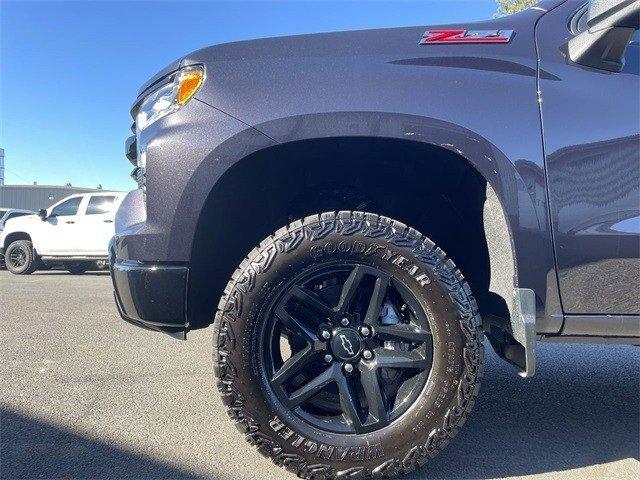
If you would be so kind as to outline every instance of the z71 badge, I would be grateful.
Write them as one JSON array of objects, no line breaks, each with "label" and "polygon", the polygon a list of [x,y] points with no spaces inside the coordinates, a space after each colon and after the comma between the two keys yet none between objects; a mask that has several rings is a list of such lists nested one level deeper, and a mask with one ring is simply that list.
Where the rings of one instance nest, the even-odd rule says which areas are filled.
[{"label": "z71 badge", "polygon": [[446,44],[469,43],[473,44],[496,43],[509,43],[513,36],[514,30],[475,30],[453,29],[441,29],[437,30],[427,30],[418,44],[424,45],[437,44]]}]

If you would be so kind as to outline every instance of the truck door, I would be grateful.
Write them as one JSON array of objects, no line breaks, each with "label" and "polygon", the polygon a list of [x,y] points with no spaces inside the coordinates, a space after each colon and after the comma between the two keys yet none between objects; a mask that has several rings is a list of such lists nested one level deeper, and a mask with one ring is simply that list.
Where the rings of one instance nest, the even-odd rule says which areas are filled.
[{"label": "truck door", "polygon": [[83,199],[81,195],[67,199],[52,208],[46,220],[37,225],[37,240],[36,245],[38,249],[38,253],[42,255],[56,255],[61,256],[74,254],[77,246],[77,225],[79,208]]},{"label": "truck door", "polygon": [[106,256],[108,252],[108,244],[111,238],[114,234],[114,224],[115,210],[117,209],[116,200],[116,196],[112,194],[95,194],[88,197],[88,201],[84,213],[80,222],[80,228],[78,231],[78,253],[81,255],[102,255]]},{"label": "truck door", "polygon": [[535,32],[539,50],[539,88],[550,211],[561,300],[565,314],[592,315],[619,315],[640,314],[640,169],[639,139],[640,125],[640,96],[638,34],[637,26],[630,43],[625,39],[622,50],[627,43],[625,64],[621,71],[612,71],[572,62],[567,47],[569,41],[586,28],[586,10],[570,0],[542,17]]}]

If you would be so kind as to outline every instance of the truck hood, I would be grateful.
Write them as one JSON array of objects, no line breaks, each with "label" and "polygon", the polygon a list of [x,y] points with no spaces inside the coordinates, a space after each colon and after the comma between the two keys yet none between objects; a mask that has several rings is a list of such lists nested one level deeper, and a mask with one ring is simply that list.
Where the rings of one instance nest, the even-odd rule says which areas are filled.
[{"label": "truck hood", "polygon": [[40,217],[34,213],[30,215],[26,215],[7,220],[4,225],[3,231],[15,231],[19,230],[23,227],[26,227],[30,225],[35,221],[41,221]]},{"label": "truck hood", "polygon": [[[311,114],[369,111],[430,115],[429,105],[439,105],[443,100],[442,93],[466,94],[458,87],[460,78],[475,78],[478,70],[488,72],[488,81],[495,84],[496,74],[527,76],[534,86],[537,73],[537,58],[535,46],[535,26],[539,17],[566,0],[550,0],[514,15],[482,21],[443,25],[422,25],[410,27],[348,31],[267,38],[216,45],[198,50],[167,66],[146,83],[140,91],[145,91],[162,81],[162,77],[181,67],[196,64],[204,64],[207,78],[193,98],[215,108],[257,129],[273,139],[279,138],[281,132],[272,131],[263,124],[276,120]],[[477,43],[420,45],[420,41],[428,29],[489,30],[513,30],[512,40],[506,44]],[[413,99],[423,95],[423,109]],[[431,108],[436,118],[443,118],[440,113]]]},{"label": "truck hood", "polygon": [[282,57],[301,57],[348,55],[365,55],[369,53],[397,53],[414,50],[424,31],[430,28],[507,29],[521,22],[530,23],[534,22],[547,11],[568,0],[541,0],[538,5],[514,15],[485,21],[442,25],[424,25],[412,27],[350,31],[275,37],[221,44],[207,47],[193,52],[182,58],[173,61],[155,74],[142,85],[138,92],[138,98],[151,89],[165,77],[176,71],[181,67],[199,63],[210,65],[220,62],[238,60],[248,62],[259,59]]},{"label": "truck hood", "polygon": [[[260,127],[264,122],[293,115],[354,111],[397,111],[399,103],[415,95],[408,85],[428,90],[436,97],[443,86],[426,80],[446,70],[450,76],[465,76],[470,69],[496,73],[525,75],[535,81],[537,67],[534,30],[537,19],[564,0],[552,0],[513,15],[477,22],[338,32],[268,38],[218,45],[202,49],[185,56],[180,65],[205,64],[207,79],[194,97],[272,136]],[[437,45],[421,45],[420,41],[428,29],[491,30],[514,30],[512,40],[507,44],[474,43]]]},{"label": "truck hood", "polygon": [[[428,29],[465,29],[476,30],[511,29],[520,24],[532,24],[547,11],[567,0],[546,0],[533,7],[513,15],[481,21],[434,25],[427,24],[409,27],[347,31],[264,38],[210,46],[189,54],[181,61],[181,66],[197,63],[206,64],[217,61],[242,60],[248,62],[258,59],[267,58],[298,57],[303,58],[320,56],[361,55],[387,53],[396,54],[404,52],[425,51],[417,45],[423,33]],[[462,45],[450,45],[446,48],[462,48]]]}]

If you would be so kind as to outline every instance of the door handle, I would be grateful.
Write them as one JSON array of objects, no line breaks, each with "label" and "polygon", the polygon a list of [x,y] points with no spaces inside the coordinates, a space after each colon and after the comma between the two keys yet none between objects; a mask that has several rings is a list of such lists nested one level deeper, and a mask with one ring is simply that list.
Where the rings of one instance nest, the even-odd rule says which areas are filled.
[{"label": "door handle", "polygon": [[74,221],[67,221],[65,223],[69,224],[73,224],[76,222]]},{"label": "door handle", "polygon": [[113,220],[103,220],[104,223],[113,223]]}]

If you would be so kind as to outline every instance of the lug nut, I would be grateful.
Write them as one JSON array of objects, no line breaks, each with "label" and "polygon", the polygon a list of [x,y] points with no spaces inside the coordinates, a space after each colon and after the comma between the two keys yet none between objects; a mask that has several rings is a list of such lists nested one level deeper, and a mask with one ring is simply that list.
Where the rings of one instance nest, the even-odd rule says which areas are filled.
[{"label": "lug nut", "polygon": [[344,326],[348,326],[349,324],[349,319],[345,317],[341,319],[341,324]]},{"label": "lug nut", "polygon": [[323,330],[321,333],[321,337],[326,340],[330,339],[331,337],[331,333],[327,330]]},{"label": "lug nut", "polygon": [[363,326],[360,328],[360,332],[362,336],[367,337],[371,334],[371,331],[369,327],[367,326]]},{"label": "lug nut", "polygon": [[368,360],[372,359],[373,357],[373,353],[369,350],[364,350],[362,354],[365,359]]},{"label": "lug nut", "polygon": [[328,363],[332,362],[333,358],[332,355],[328,354],[327,353],[324,357],[325,362]]},{"label": "lug nut", "polygon": [[352,365],[349,363],[345,363],[343,366],[345,372],[347,373],[351,373],[353,370],[353,365]]}]

